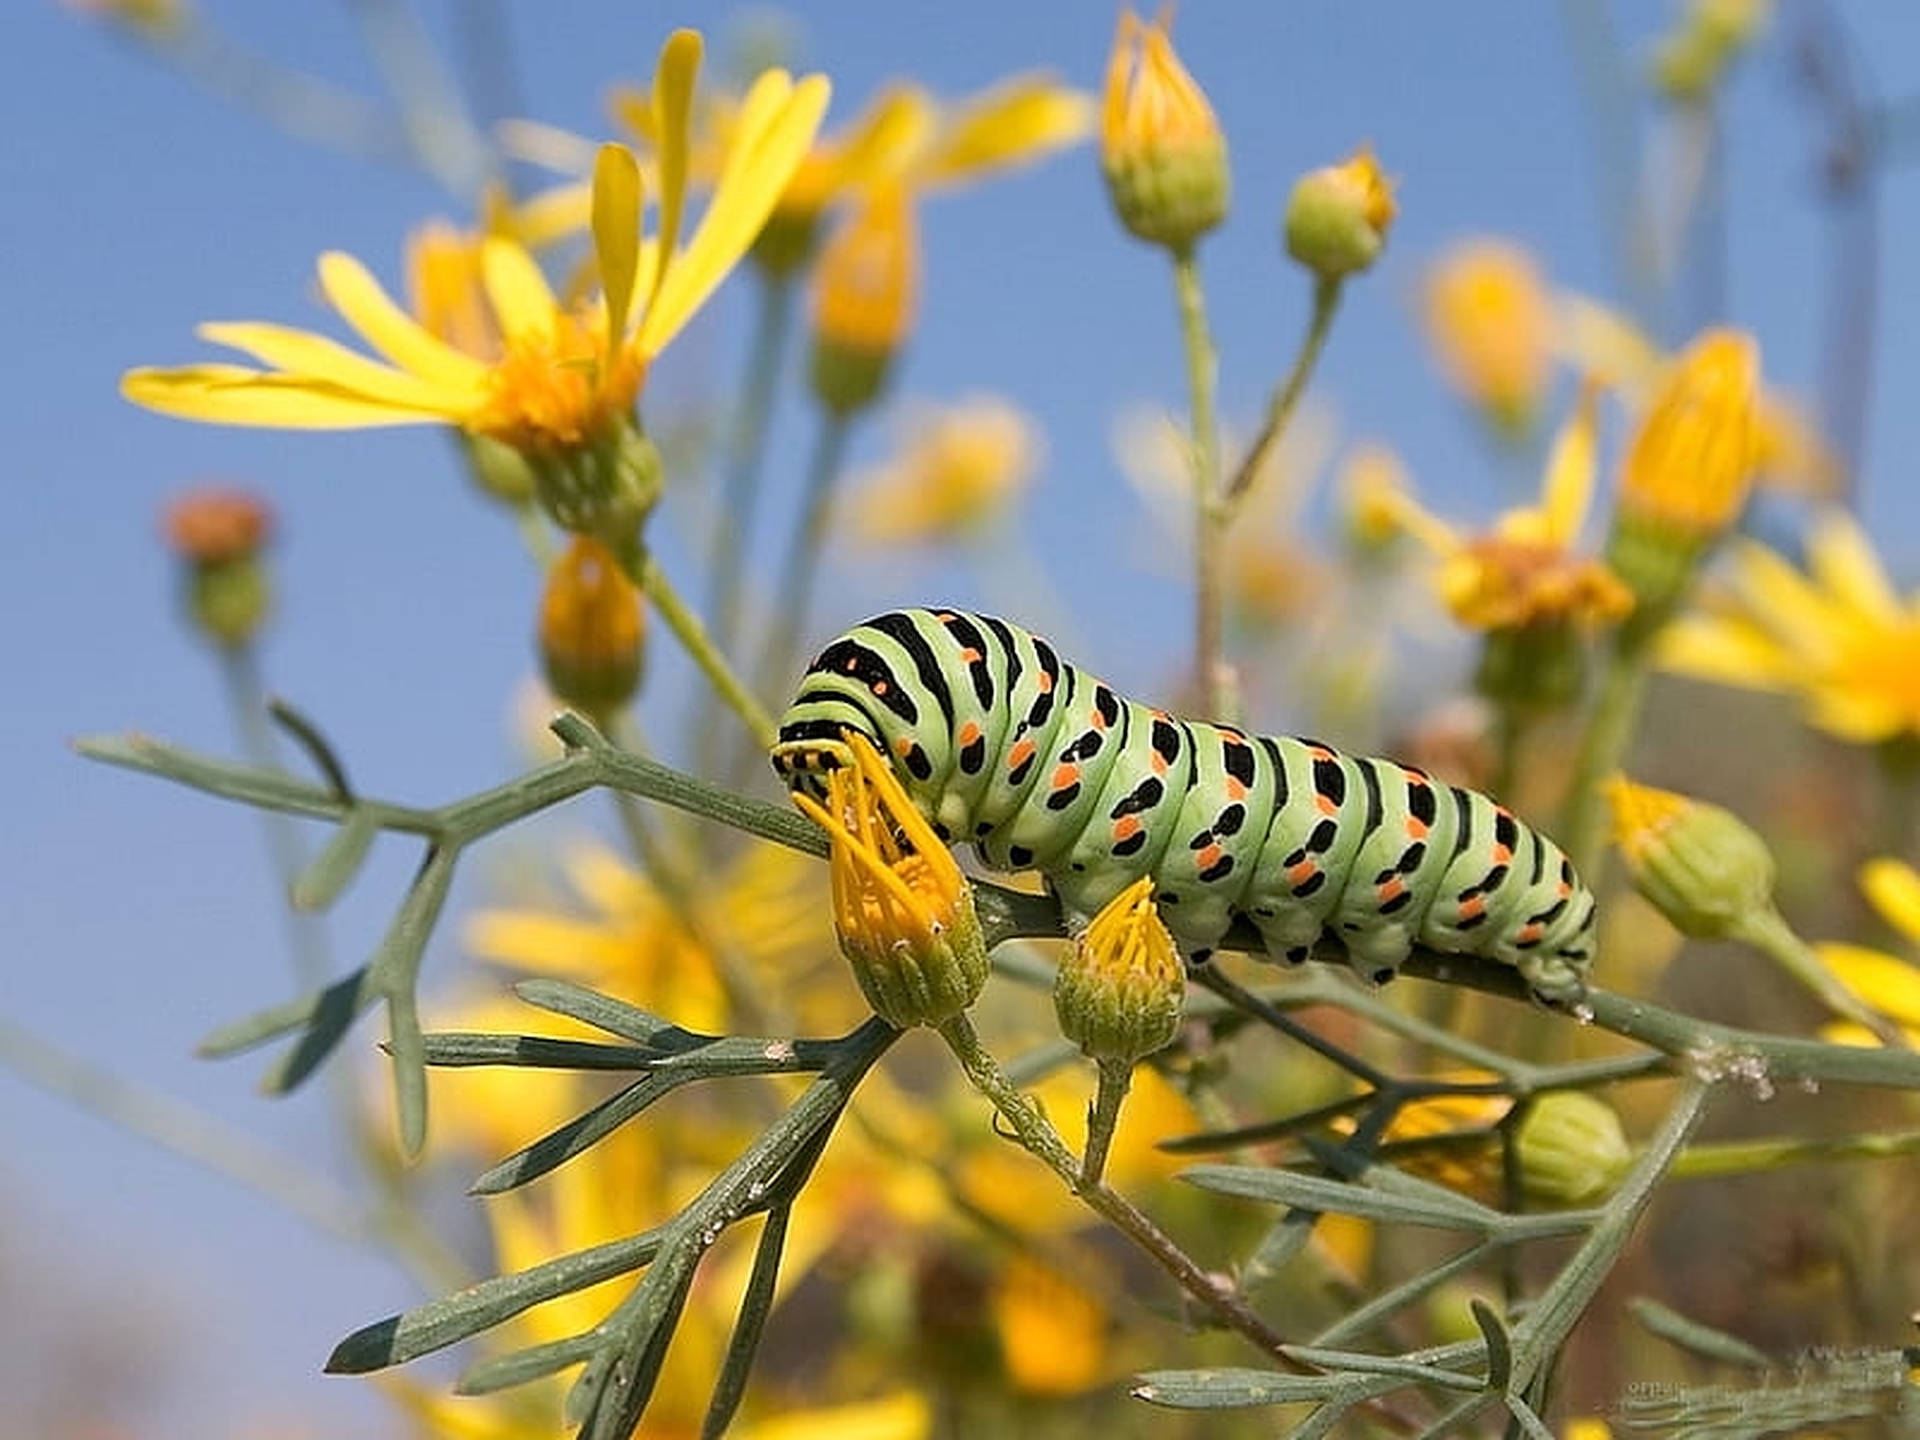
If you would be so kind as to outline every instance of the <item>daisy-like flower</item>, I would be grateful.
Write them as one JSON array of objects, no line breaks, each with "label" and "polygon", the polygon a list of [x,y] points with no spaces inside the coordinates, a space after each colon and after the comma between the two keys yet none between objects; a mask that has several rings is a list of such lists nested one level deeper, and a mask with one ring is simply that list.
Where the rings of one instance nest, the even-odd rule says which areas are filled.
[{"label": "daisy-like flower", "polygon": [[848,507],[856,531],[864,540],[879,544],[943,543],[982,536],[1003,516],[1039,465],[1041,443],[1035,422],[1011,403],[995,396],[974,396],[950,405],[926,405],[910,408],[901,421],[897,455],[866,474]]},{"label": "daisy-like flower", "polygon": [[1901,597],[1894,589],[1859,522],[1835,508],[1816,519],[1807,542],[1804,571],[1758,542],[1740,541],[1731,554],[1726,581],[1697,612],[1675,621],[1659,641],[1658,657],[1670,669],[1729,685],[1788,694],[1801,700],[1809,723],[1844,740],[1864,744],[1920,737],[1920,592]]},{"label": "daisy-like flower", "polygon": [[1574,551],[1590,505],[1597,463],[1595,395],[1589,386],[1552,448],[1538,504],[1507,511],[1484,534],[1465,535],[1421,507],[1412,495],[1376,484],[1366,497],[1368,523],[1376,532],[1389,520],[1432,550],[1441,562],[1436,587],[1459,623],[1483,631],[1509,631],[1527,627],[1615,622],[1629,610],[1632,597],[1602,562]]},{"label": "daisy-like flower", "polygon": [[679,244],[686,206],[692,99],[703,45],[696,32],[679,31],[664,46],[654,92],[662,123],[657,231],[641,238],[642,184],[634,156],[616,144],[600,149],[593,182],[592,225],[602,296],[582,309],[561,302],[521,242],[497,235],[480,241],[479,268],[499,353],[480,356],[405,313],[356,259],[336,251],[321,257],[321,291],[379,358],[306,332],[256,322],[203,325],[202,337],[241,351],[268,368],[213,363],[174,370],[135,370],[123,379],[123,394],[150,408],[200,421],[293,428],[351,428],[398,424],[440,424],[492,438],[539,456],[567,455],[606,441],[626,425],[649,366],[747,252],[812,141],[827,103],[828,81],[817,75],[795,82],[783,71],[763,73],[742,103],[739,127],[722,161],[709,205],[684,247]]},{"label": "daisy-like flower", "polygon": [[[1875,948],[1837,941],[1816,944],[1815,949],[1836,978],[1875,1012],[1900,1028],[1909,1047],[1920,1050],[1920,963]],[[1859,885],[1877,914],[1920,955],[1920,873],[1903,861],[1883,858],[1870,861],[1860,870]],[[1849,1021],[1834,1021],[1821,1028],[1820,1037],[1835,1043],[1865,1046],[1885,1043],[1865,1026]]]}]

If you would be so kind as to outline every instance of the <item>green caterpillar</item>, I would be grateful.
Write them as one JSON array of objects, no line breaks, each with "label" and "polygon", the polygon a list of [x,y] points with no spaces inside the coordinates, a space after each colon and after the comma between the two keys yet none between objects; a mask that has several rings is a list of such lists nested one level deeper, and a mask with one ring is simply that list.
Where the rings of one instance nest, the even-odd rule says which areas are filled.
[{"label": "green caterpillar", "polygon": [[1187,721],[1117,695],[1108,685],[1062,661],[1044,639],[996,618],[950,610],[914,609],[879,615],[831,642],[811,665],[781,726],[772,764],[789,786],[819,789],[819,772],[838,764],[846,732],[864,733],[887,756],[911,798],[944,839],[969,841],[990,869],[1040,871],[1077,925],[1141,875],[1153,876],[1160,915],[1192,964],[1206,961],[1238,918],[1252,923],[1272,959],[1299,964],[1326,938],[1336,940],[1357,972],[1375,984],[1391,980],[1416,944],[1441,952],[1488,957],[1517,968],[1538,996],[1562,1000],[1583,994],[1595,944],[1594,900],[1559,847],[1484,794],[1436,782],[1422,771],[1388,760],[1349,756],[1309,739],[1250,736],[1229,726]]}]

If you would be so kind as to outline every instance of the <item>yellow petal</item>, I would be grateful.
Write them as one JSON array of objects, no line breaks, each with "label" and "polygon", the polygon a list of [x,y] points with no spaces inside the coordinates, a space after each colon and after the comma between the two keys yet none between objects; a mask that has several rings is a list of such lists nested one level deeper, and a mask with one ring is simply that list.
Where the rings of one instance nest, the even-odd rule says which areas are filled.
[{"label": "yellow petal", "polygon": [[882,179],[898,178],[923,154],[937,116],[932,98],[918,86],[895,82],[874,99],[839,146],[832,189],[841,190],[868,186]]},{"label": "yellow petal", "polygon": [[1920,873],[1905,862],[1885,858],[1868,861],[1861,869],[1859,875],[1860,888],[1876,911],[1890,924],[1911,940],[1920,943]]},{"label": "yellow petal", "polygon": [[918,1393],[903,1391],[882,1399],[861,1403],[794,1412],[737,1428],[738,1440],[922,1440],[932,1433],[933,1419],[930,1403]]},{"label": "yellow petal", "polygon": [[[688,28],[675,31],[664,45],[655,77],[652,105],[657,134],[655,143],[660,173],[660,206],[658,228],[661,257],[674,256],[684,213],[688,166],[692,102],[703,51],[701,34]],[[666,259],[651,279],[650,292],[656,296],[664,279]]]},{"label": "yellow petal", "polygon": [[592,225],[596,257],[608,315],[607,340],[610,354],[623,343],[637,274],[642,196],[639,168],[632,154],[624,146],[608,144],[601,147],[595,165],[592,193]]},{"label": "yellow petal", "polygon": [[1767,690],[1792,689],[1801,671],[1790,653],[1765,631],[1743,619],[1694,615],[1680,619],[1660,633],[1656,653],[1662,667],[1728,686]]},{"label": "yellow petal", "polygon": [[1595,300],[1576,293],[1564,293],[1556,300],[1555,345],[1574,367],[1611,388],[1633,390],[1655,379],[1664,360],[1660,348],[1625,316]]},{"label": "yellow petal", "polygon": [[206,423],[297,429],[353,429],[380,426],[447,422],[449,417],[440,411],[387,402],[343,391],[329,383],[266,375],[240,366],[207,365],[168,370],[141,369],[128,372],[121,381],[121,394],[130,401],[159,412]]},{"label": "yellow petal", "polygon": [[609,848],[595,844],[569,848],[562,859],[562,868],[569,885],[589,906],[602,915],[616,920],[631,915],[654,898],[653,888],[635,869]]},{"label": "yellow petal", "polygon": [[463,414],[477,396],[465,387],[440,384],[378,362],[327,337],[287,327],[257,322],[217,322],[200,325],[196,332],[206,340],[240,351],[282,373],[276,378],[291,382],[316,381],[342,393],[452,415]]},{"label": "yellow petal", "polygon": [[1871,948],[1840,942],[1824,942],[1814,947],[1823,962],[1840,981],[1875,1011],[1902,1025],[1920,1025],[1920,968],[1899,958]]},{"label": "yellow petal", "polygon": [[643,359],[657,355],[680,331],[749,248],[815,137],[831,91],[824,76],[809,76],[794,87],[780,72],[767,72],[755,85],[742,109],[740,136],[699,226],[681,255],[662,257],[667,271],[636,336],[636,347]]},{"label": "yellow petal", "polygon": [[539,973],[588,978],[604,977],[616,971],[627,957],[628,948],[602,925],[539,912],[483,911],[469,921],[465,931],[467,946],[475,955]]},{"label": "yellow petal", "polygon": [[1872,744],[1891,739],[1914,727],[1912,713],[1899,697],[1867,692],[1853,692],[1828,683],[1808,695],[1810,723],[1842,739],[1858,744]]},{"label": "yellow petal", "polygon": [[914,178],[928,186],[948,185],[972,180],[1035,159],[1084,139],[1091,131],[1095,113],[1091,97],[1065,87],[1044,74],[1015,77],[974,100],[944,125],[942,139]]},{"label": "yellow petal", "polygon": [[509,216],[510,234],[529,250],[542,249],[590,227],[592,211],[592,186],[583,182],[570,182],[534,194],[514,206]]},{"label": "yellow petal", "polygon": [[395,304],[366,268],[352,255],[336,251],[322,255],[318,269],[321,287],[331,305],[377,351],[405,371],[451,389],[477,388],[484,384],[487,370],[483,363],[440,340]]},{"label": "yellow petal", "polygon": [[1833,649],[1833,632],[1846,621],[1843,613],[1802,575],[1778,555],[1755,542],[1743,542],[1734,550],[1733,583],[1755,618],[1777,634],[1783,644],[1804,659],[1824,659]]},{"label": "yellow petal", "polygon": [[526,250],[515,241],[489,236],[482,243],[481,259],[483,283],[501,330],[508,342],[530,335],[551,335],[558,306],[543,273]]},{"label": "yellow petal", "polygon": [[1838,508],[1826,511],[1815,524],[1807,541],[1808,570],[1813,579],[1833,598],[1850,609],[1879,622],[1896,620],[1902,607],[1871,544],[1858,522]]},{"label": "yellow petal", "polygon": [[1542,506],[1546,532],[1541,538],[1566,546],[1576,540],[1586,518],[1597,466],[1596,387],[1584,384],[1574,411],[1556,438],[1550,454],[1542,489]]}]

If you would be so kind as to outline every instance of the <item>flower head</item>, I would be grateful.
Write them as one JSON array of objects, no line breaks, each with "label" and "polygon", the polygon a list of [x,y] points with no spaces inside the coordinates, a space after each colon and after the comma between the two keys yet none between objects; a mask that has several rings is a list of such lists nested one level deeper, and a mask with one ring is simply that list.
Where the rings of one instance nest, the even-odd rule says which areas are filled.
[{"label": "flower head", "polygon": [[1040,441],[1034,421],[1006,400],[980,395],[948,406],[924,406],[906,416],[899,451],[892,460],[872,471],[849,508],[859,533],[869,541],[888,544],[951,541],[979,535],[1006,511],[1038,466]]},{"label": "flower head", "polygon": [[541,603],[538,639],[544,672],[555,697],[598,718],[624,707],[637,688],[641,670],[644,617],[640,593],[602,542],[589,536],[576,536],[551,568]]},{"label": "flower head", "polygon": [[828,834],[831,842],[830,870],[836,931],[862,990],[877,1014],[900,1028],[947,1021],[973,1004],[985,982],[989,964],[969,885],[953,858],[867,738],[851,733],[839,763],[827,773],[825,804],[798,790],[794,802]]},{"label": "flower head", "polygon": [[849,413],[870,404],[882,390],[893,360],[911,328],[918,299],[920,255],[914,204],[905,186],[887,182],[874,189],[828,241],[817,267],[814,288],[814,342],[811,375],[815,394],[835,413]]},{"label": "flower head", "polygon": [[1469,400],[1484,408],[1499,428],[1513,433],[1526,429],[1537,412],[1552,370],[1553,317],[1550,296],[1536,264],[1528,252],[1503,240],[1485,238],[1462,241],[1451,248],[1429,271],[1423,297],[1428,332],[1446,376]]},{"label": "flower head", "polygon": [[1818,518],[1809,534],[1804,572],[1757,542],[1740,542],[1732,555],[1726,587],[1713,593],[1699,612],[1678,619],[1660,640],[1659,658],[1670,668],[1724,684],[1779,692],[1799,698],[1812,725],[1856,744],[1920,737],[1920,592],[1902,597],[1894,590],[1861,524],[1843,510],[1831,509]]},{"label": "flower head", "polygon": [[163,515],[163,531],[168,544],[182,562],[182,597],[187,616],[203,637],[222,647],[246,646],[267,618],[272,604],[270,579],[259,557],[272,529],[272,512],[263,500],[246,490],[211,486],[193,490],[173,501]]},{"label": "flower head", "polygon": [[1090,1057],[1102,1061],[1135,1062],[1169,1045],[1177,1032],[1185,989],[1185,970],[1175,945],[1154,904],[1152,878],[1144,875],[1118,894],[1095,915],[1057,971],[1054,1002],[1062,1033]]},{"label": "flower head", "polygon": [[1744,934],[1758,917],[1772,913],[1775,863],[1763,841],[1745,823],[1721,807],[1615,776],[1605,786],[1612,809],[1614,837],[1636,888],[1684,935],[1713,938]]},{"label": "flower head", "polygon": [[1688,540],[1718,538],[1740,517],[1758,459],[1756,416],[1760,374],[1758,349],[1750,337],[1738,331],[1715,330],[1703,334],[1676,359],[1650,402],[1631,441],[1622,473],[1620,503],[1623,516],[1666,529]]},{"label": "flower head", "polygon": [[[596,166],[592,204],[594,245],[603,292],[598,303],[579,308],[560,302],[522,243],[500,235],[479,242],[478,266],[487,304],[486,324],[466,324],[454,339],[403,312],[358,261],[336,251],[321,257],[321,291],[379,358],[369,357],[321,336],[259,323],[203,325],[203,337],[239,350],[268,368],[220,364],[128,373],[122,393],[151,408],[201,421],[294,428],[355,428],[387,424],[443,423],[535,452],[570,452],[598,439],[627,418],[649,366],[744,255],[811,142],[827,100],[827,81],[815,75],[795,83],[783,72],[764,73],[743,102],[740,124],[700,223],[682,248],[691,99],[702,47],[698,34],[680,30],[664,47],[655,91],[662,122],[658,232],[643,242],[638,164],[621,146],[603,147]],[[477,355],[462,346],[485,342],[489,329],[497,334],[497,354]]]},{"label": "flower head", "polygon": [[1383,248],[1396,211],[1392,185],[1378,165],[1370,146],[1362,146],[1348,161],[1310,172],[1295,185],[1284,218],[1284,238],[1289,255],[1327,281],[1370,268]]},{"label": "flower head", "polygon": [[1219,224],[1226,212],[1230,184],[1225,139],[1206,96],[1174,53],[1164,15],[1148,25],[1123,8],[1107,70],[1101,122],[1102,161],[1111,200],[1124,226],[1139,238],[1178,249],[1186,247]]}]

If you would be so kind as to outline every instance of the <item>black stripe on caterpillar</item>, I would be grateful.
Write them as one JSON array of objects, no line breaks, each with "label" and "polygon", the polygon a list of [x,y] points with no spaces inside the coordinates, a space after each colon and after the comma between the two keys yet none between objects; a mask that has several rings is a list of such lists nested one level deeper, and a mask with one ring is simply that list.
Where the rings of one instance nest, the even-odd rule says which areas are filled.
[{"label": "black stripe on caterpillar", "polygon": [[888,758],[911,798],[945,840],[971,843],[989,869],[1040,871],[1078,926],[1139,876],[1151,875],[1161,916],[1191,963],[1205,962],[1238,918],[1251,922],[1271,959],[1298,964],[1331,937],[1361,976],[1376,984],[1392,978],[1416,944],[1441,952],[1486,957],[1517,968],[1537,994],[1561,1001],[1583,993],[1595,942],[1595,901],[1560,848],[1485,794],[1434,781],[1424,771],[1389,760],[1351,756],[1308,738],[1252,736],[1230,726],[1184,720],[1119,695],[1099,679],[1061,660],[1045,640],[1001,619],[954,610],[893,611],[856,626],[828,645],[809,668],[782,723],[771,760],[789,787],[818,790],[848,731],[863,733]]}]

